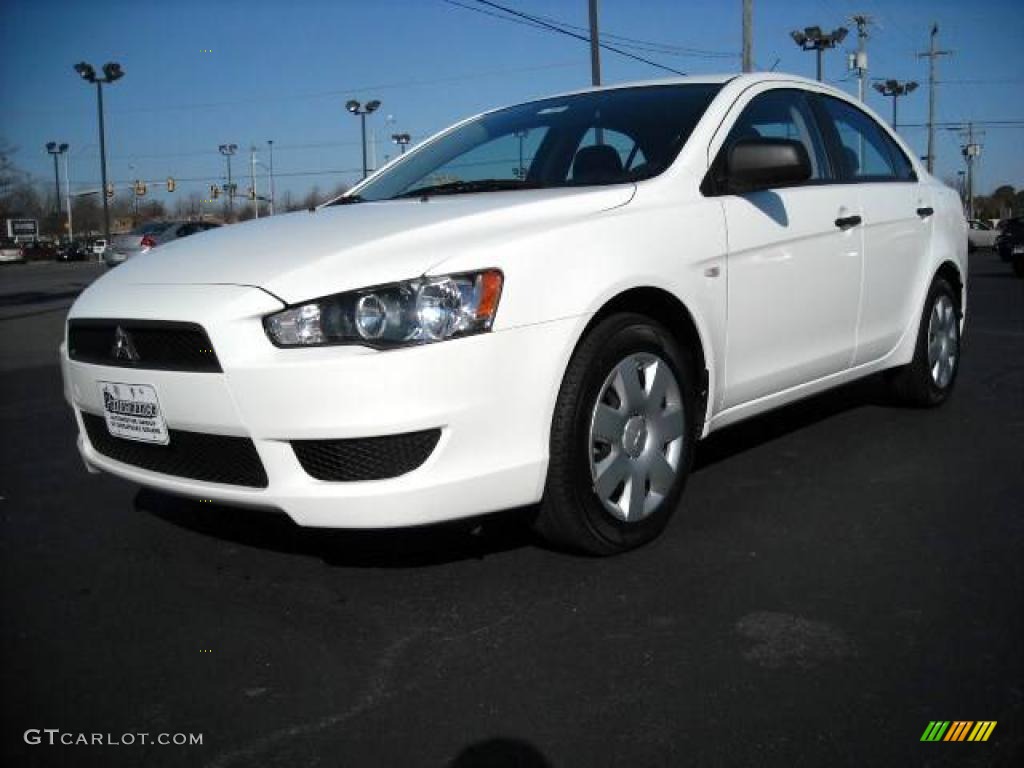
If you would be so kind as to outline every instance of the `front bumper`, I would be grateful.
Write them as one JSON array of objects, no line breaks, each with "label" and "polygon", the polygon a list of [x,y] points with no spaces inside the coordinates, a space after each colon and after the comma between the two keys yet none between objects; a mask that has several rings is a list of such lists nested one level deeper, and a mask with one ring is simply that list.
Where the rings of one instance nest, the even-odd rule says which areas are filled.
[{"label": "front bumper", "polygon": [[[138,300],[105,309],[108,317],[201,322],[209,335],[224,372],[210,373],[136,369],[89,364],[69,360],[65,346],[61,351],[66,396],[74,410],[79,428],[78,446],[87,465],[168,492],[233,504],[278,507],[300,525],[353,528],[399,527],[462,518],[537,502],[542,494],[547,465],[549,430],[555,397],[583,319],[573,318],[418,347],[380,352],[357,346],[277,350],[265,337],[260,319],[281,305],[258,289],[229,286],[138,286]],[[169,429],[251,438],[267,473],[267,488],[252,488],[199,481],[145,470],[99,453],[86,436],[81,413],[103,414],[98,381],[153,385]],[[393,479],[349,482],[320,481],[307,474],[296,457],[290,441],[376,437],[440,428],[442,436],[430,457],[418,468]],[[87,302],[71,316],[97,317]]]}]

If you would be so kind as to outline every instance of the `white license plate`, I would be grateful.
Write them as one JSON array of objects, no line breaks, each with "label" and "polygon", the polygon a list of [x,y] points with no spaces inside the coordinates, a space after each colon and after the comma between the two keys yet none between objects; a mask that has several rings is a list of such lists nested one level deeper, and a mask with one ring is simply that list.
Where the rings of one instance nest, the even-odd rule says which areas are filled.
[{"label": "white license plate", "polygon": [[1024,254],[1024,245],[1014,245],[1012,249],[1012,253],[1016,255],[1017,254]]},{"label": "white license plate", "polygon": [[169,443],[169,435],[154,386],[142,384],[131,384],[99,381],[103,401],[105,421],[110,434],[116,437],[138,441],[165,445]]}]

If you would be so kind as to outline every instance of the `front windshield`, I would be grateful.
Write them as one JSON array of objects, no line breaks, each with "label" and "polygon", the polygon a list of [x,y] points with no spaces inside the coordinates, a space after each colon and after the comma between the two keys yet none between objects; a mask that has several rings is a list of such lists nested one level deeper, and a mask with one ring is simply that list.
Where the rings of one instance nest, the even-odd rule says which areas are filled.
[{"label": "front windshield", "polygon": [[[471,121],[416,150],[356,191],[358,201],[376,201],[430,194],[452,194],[512,189],[602,185],[628,182],[654,177],[666,169],[679,153],[706,108],[720,88],[719,84],[685,84],[621,88],[546,99],[491,112]],[[336,202],[352,202],[351,195]]]}]

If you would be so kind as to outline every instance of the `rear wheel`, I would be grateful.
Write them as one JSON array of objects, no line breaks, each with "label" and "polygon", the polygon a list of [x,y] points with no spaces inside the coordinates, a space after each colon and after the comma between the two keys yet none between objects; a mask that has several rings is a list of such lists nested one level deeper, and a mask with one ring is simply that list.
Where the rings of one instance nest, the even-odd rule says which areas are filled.
[{"label": "rear wheel", "polygon": [[642,315],[622,313],[603,320],[582,341],[567,369],[556,405],[551,435],[549,468],[544,498],[534,527],[551,543],[591,554],[608,555],[631,549],[652,540],[664,529],[682,493],[693,452],[694,397],[693,374],[688,358],[665,328]]},{"label": "rear wheel", "polygon": [[960,324],[956,296],[948,281],[941,277],[936,277],[929,291],[922,316],[913,360],[910,364],[894,372],[891,377],[892,388],[898,399],[910,405],[926,407],[937,406],[946,400],[955,383],[960,361]]}]

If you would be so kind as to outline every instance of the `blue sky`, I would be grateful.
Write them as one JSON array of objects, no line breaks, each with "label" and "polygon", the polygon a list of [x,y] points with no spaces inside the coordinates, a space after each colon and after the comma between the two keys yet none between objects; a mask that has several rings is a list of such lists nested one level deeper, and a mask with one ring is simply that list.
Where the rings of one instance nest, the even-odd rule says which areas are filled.
[{"label": "blue sky", "polygon": [[[278,193],[288,187],[301,196],[315,183],[325,190],[359,178],[359,122],[343,110],[347,98],[382,100],[382,109],[371,118],[379,163],[396,149],[384,138],[399,130],[420,138],[464,116],[495,106],[590,84],[589,51],[583,42],[465,10],[440,0],[210,1],[63,2],[4,0],[0,8],[0,40],[5,60],[0,72],[0,135],[17,148],[15,163],[45,182],[52,178],[52,164],[42,145],[53,139],[71,144],[71,182],[81,188],[99,184],[95,93],[71,69],[77,61],[121,63],[127,75],[105,91],[110,176],[113,180],[180,178],[178,195],[205,191],[225,174],[217,144],[238,143],[234,172],[248,174],[248,147],[259,144],[264,163],[266,139],[273,139]],[[940,46],[956,53],[939,61],[938,120],[1024,120],[1024,19],[1019,0],[913,2],[909,0],[754,0],[755,59],[758,67],[814,76],[814,55],[799,51],[789,37],[790,29],[811,25],[832,29],[860,11],[876,18],[869,44],[870,76],[919,80],[923,87],[900,103],[900,123],[923,123],[927,116],[927,65],[914,54],[926,49],[931,21],[940,24]],[[712,53],[696,55],[643,54],[668,66],[695,74],[739,69],[741,1],[600,0],[602,31]],[[1024,126],[985,128],[979,191],[1004,183],[1024,186]],[[586,26],[586,0],[498,0],[504,5]],[[605,83],[664,76],[661,70],[605,52],[602,61]],[[941,128],[937,135],[938,175],[950,177],[962,167],[957,134]],[[826,80],[852,91],[857,87],[847,76],[844,52],[826,53]],[[925,148],[925,130],[908,127],[901,132],[922,155]],[[888,117],[889,102],[871,90],[867,103]],[[842,50],[853,49],[856,37],[851,33]]]}]

